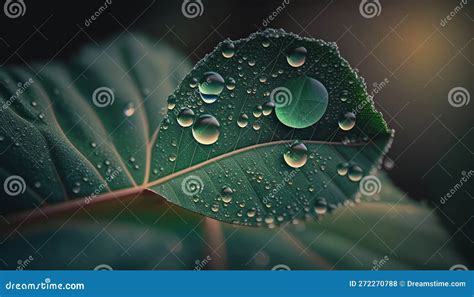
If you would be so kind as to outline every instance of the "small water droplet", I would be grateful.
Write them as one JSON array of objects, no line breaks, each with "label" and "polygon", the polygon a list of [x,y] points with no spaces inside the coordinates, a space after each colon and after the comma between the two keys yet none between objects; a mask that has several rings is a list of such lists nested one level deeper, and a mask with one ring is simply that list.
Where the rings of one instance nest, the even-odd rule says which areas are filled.
[{"label": "small water droplet", "polygon": [[327,208],[328,208],[327,202],[325,198],[321,197],[321,198],[316,199],[314,209],[315,213],[319,215],[325,214],[327,212]]},{"label": "small water droplet", "polygon": [[234,78],[230,77],[227,80],[226,84],[226,88],[229,90],[234,90],[236,85],[236,82]]},{"label": "small water droplet", "polygon": [[336,168],[337,172],[340,176],[343,176],[347,174],[349,167],[349,163],[345,162],[338,164]]},{"label": "small water droplet", "polygon": [[358,181],[362,178],[363,172],[363,171],[360,167],[356,165],[353,165],[349,168],[348,173],[348,178],[352,181]]},{"label": "small water droplet", "polygon": [[129,103],[124,107],[123,112],[126,117],[128,117],[132,116],[135,112],[135,108],[133,103]]},{"label": "small water droplet", "polygon": [[220,133],[220,125],[218,121],[214,116],[207,114],[203,114],[197,118],[192,128],[192,133],[195,140],[202,144],[207,145],[213,144],[218,140]]},{"label": "small water droplet", "polygon": [[199,87],[200,95],[204,102],[210,104],[215,102],[220,94],[223,90],[225,85],[224,80],[221,75],[215,72],[206,72],[200,81]]},{"label": "small water droplet", "polygon": [[269,101],[270,102],[266,102],[263,106],[263,115],[266,116],[270,115],[272,112],[275,106],[275,104],[273,102]]},{"label": "small water droplet", "polygon": [[296,68],[302,66],[305,62],[307,51],[305,47],[298,47],[289,51],[287,55],[287,61],[289,65]]},{"label": "small water droplet", "polygon": [[259,118],[262,114],[262,111],[263,109],[261,105],[256,105],[258,106],[255,106],[253,111],[253,115],[255,118]]},{"label": "small water droplet", "polygon": [[243,128],[247,126],[248,124],[248,116],[245,114],[241,114],[239,117],[239,119],[237,121],[238,126],[241,128]]},{"label": "small water droplet", "polygon": [[342,130],[346,131],[350,130],[355,126],[356,118],[355,114],[351,112],[347,112],[340,118],[338,122],[339,126]]},{"label": "small water droplet", "polygon": [[222,46],[222,55],[226,58],[230,58],[234,56],[235,52],[235,46],[233,42],[229,41],[225,41]]},{"label": "small water droplet", "polygon": [[232,197],[233,191],[231,188],[226,186],[222,190],[222,201],[226,203],[230,203],[232,201]]},{"label": "small water droplet", "polygon": [[174,108],[176,104],[176,98],[173,94],[171,97],[170,95],[167,101],[167,106],[168,110],[170,110],[174,109]]},{"label": "small water droplet", "polygon": [[264,48],[268,48],[270,45],[270,41],[267,39],[266,39],[262,41],[262,45]]},{"label": "small water droplet", "polygon": [[287,151],[284,154],[284,159],[287,164],[291,167],[295,168],[299,168],[305,165],[307,160],[307,148],[304,144],[299,142],[294,142],[296,143],[291,144]]},{"label": "small water droplet", "polygon": [[188,127],[192,125],[194,121],[194,117],[195,115],[193,111],[191,109],[187,108],[183,108],[180,112],[178,116],[177,115],[177,120],[180,126],[184,127]]},{"label": "small water droplet", "polygon": [[189,84],[190,87],[192,88],[196,88],[198,84],[198,80],[196,78],[192,78]]},{"label": "small water droplet", "polygon": [[247,211],[247,215],[249,218],[253,218],[256,214],[256,212],[255,208],[252,208]]}]

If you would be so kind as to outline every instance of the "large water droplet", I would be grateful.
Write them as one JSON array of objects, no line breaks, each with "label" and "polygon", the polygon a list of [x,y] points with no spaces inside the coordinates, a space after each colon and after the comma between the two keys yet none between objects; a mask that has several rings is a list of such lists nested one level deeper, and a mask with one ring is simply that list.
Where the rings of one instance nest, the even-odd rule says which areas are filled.
[{"label": "large water droplet", "polygon": [[183,108],[180,112],[178,116],[177,115],[177,120],[180,126],[184,127],[188,127],[192,125],[193,123],[195,114],[194,113],[191,109],[187,108]]},{"label": "large water droplet", "polygon": [[355,126],[356,118],[355,114],[351,112],[347,112],[340,118],[338,123],[340,128],[345,131],[351,130],[351,129]]},{"label": "large water droplet", "polygon": [[294,142],[288,149],[284,154],[284,159],[287,164],[291,167],[295,168],[299,168],[305,165],[307,160],[307,148],[304,144],[299,142]]},{"label": "large water droplet", "polygon": [[230,41],[225,41],[222,46],[222,55],[226,58],[230,58],[234,56],[235,52],[235,45]]},{"label": "large water droplet", "polygon": [[197,118],[192,128],[192,133],[195,140],[202,144],[207,145],[213,144],[218,140],[220,133],[220,125],[218,121],[214,116],[207,114],[203,114]]},{"label": "large water droplet", "polygon": [[284,86],[274,89],[270,95],[271,99],[275,104],[275,112],[278,119],[285,125],[292,128],[306,128],[318,122],[323,116],[326,111],[328,103],[328,94],[326,89],[322,83],[310,77],[299,77],[288,80]]},{"label": "large water droplet", "polygon": [[363,172],[363,171],[359,166],[355,165],[354,165],[350,167],[348,171],[348,176],[351,181],[358,181],[362,178]]},{"label": "large water droplet", "polygon": [[305,47],[298,47],[291,50],[287,53],[287,61],[289,65],[296,68],[302,66],[305,62],[307,51]]},{"label": "large water droplet", "polygon": [[209,104],[215,102],[220,94],[224,88],[224,80],[221,75],[215,72],[206,72],[200,81],[199,87],[200,95],[204,102]]}]

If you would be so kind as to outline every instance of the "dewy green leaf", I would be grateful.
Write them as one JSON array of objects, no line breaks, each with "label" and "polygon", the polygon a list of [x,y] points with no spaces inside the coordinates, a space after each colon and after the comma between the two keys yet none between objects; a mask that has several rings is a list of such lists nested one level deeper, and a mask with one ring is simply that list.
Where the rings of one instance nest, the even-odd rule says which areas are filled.
[{"label": "dewy green leaf", "polygon": [[[95,49],[87,48],[69,65],[50,64],[29,69],[13,68],[0,73],[2,81],[1,93],[3,106],[0,118],[1,177],[8,197],[1,202],[1,214],[82,197],[86,203],[150,190],[183,207],[223,221],[249,225],[273,225],[292,220],[319,216],[357,197],[360,180],[372,171],[389,146],[392,134],[367,93],[364,82],[340,55],[335,44],[297,36],[280,30],[266,30],[237,41],[227,40],[221,43],[189,72],[170,96],[165,98],[175,86],[176,79],[184,76],[186,62],[176,57],[172,50],[143,39],[120,38],[104,48]],[[18,96],[19,81],[24,84]],[[34,82],[25,84],[32,77]]]}]

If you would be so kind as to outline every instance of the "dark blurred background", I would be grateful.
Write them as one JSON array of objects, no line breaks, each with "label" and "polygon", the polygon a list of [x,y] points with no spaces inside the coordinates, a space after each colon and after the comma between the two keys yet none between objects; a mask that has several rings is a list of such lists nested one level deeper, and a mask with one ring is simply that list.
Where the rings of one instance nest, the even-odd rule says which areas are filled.
[{"label": "dark blurred background", "polygon": [[[0,13],[0,58],[1,66],[12,64],[30,64],[35,62],[70,59],[81,45],[112,37],[118,34],[130,34],[141,32],[174,45],[177,50],[195,62],[211,51],[216,44],[226,38],[237,39],[245,37],[255,31],[267,28],[280,28],[305,36],[337,42],[342,55],[366,79],[369,93],[374,93],[377,110],[382,112],[390,127],[396,130],[396,135],[385,166],[395,183],[415,199],[425,201],[435,208],[462,247],[472,251],[474,196],[472,180],[462,186],[448,202],[440,203],[443,197],[474,167],[473,103],[468,102],[473,91],[473,45],[472,40],[474,13],[471,4],[464,0],[440,1],[319,1],[311,0],[244,1],[202,0],[197,17],[189,18],[182,13],[182,1],[110,1],[95,21],[89,19],[106,1],[24,1],[26,9],[24,15],[16,18],[10,18]],[[375,12],[361,12],[364,2],[375,3]],[[455,104],[450,104],[448,95],[452,89],[459,95]]]}]

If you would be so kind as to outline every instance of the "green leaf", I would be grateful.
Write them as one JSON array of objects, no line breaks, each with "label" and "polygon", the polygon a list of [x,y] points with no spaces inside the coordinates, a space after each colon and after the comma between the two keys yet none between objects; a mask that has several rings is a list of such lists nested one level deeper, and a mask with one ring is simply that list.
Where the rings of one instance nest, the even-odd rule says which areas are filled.
[{"label": "green leaf", "polygon": [[[21,199],[10,197],[0,206],[3,214],[22,209],[79,198],[87,202],[117,197],[150,189],[173,203],[219,220],[249,225],[278,224],[294,219],[318,216],[317,212],[328,212],[358,195],[360,177],[370,174],[388,148],[392,135],[367,93],[364,82],[340,55],[335,44],[301,37],[281,31],[267,30],[238,41],[221,43],[186,75],[167,102],[165,98],[183,75],[186,63],[169,48],[141,39],[120,38],[98,48],[86,48],[69,64],[48,64],[31,68],[13,68],[0,72],[2,104],[9,104],[0,115],[1,178],[6,181],[12,175],[21,177],[27,185]],[[14,100],[9,99],[16,91],[18,82],[27,82],[32,76],[34,81]],[[346,173],[343,177],[337,173],[337,167],[347,163]],[[290,98],[277,93],[282,87],[290,92]]]},{"label": "green leaf", "polygon": [[[410,200],[381,175],[382,186],[380,193],[370,197],[371,202],[364,202],[340,209],[316,222],[288,223],[274,229],[249,227],[222,223],[167,204],[160,203],[152,194],[142,194],[139,199],[132,195],[126,204],[126,210],[120,201],[91,205],[58,218],[46,218],[33,224],[26,223],[12,233],[0,246],[0,268],[15,269],[22,266],[26,269],[92,269],[105,263],[115,269],[271,269],[275,266],[283,264],[294,270],[299,269],[447,269],[464,261],[456,251],[450,236],[442,227],[433,210]],[[19,266],[18,259],[25,263]]]}]

